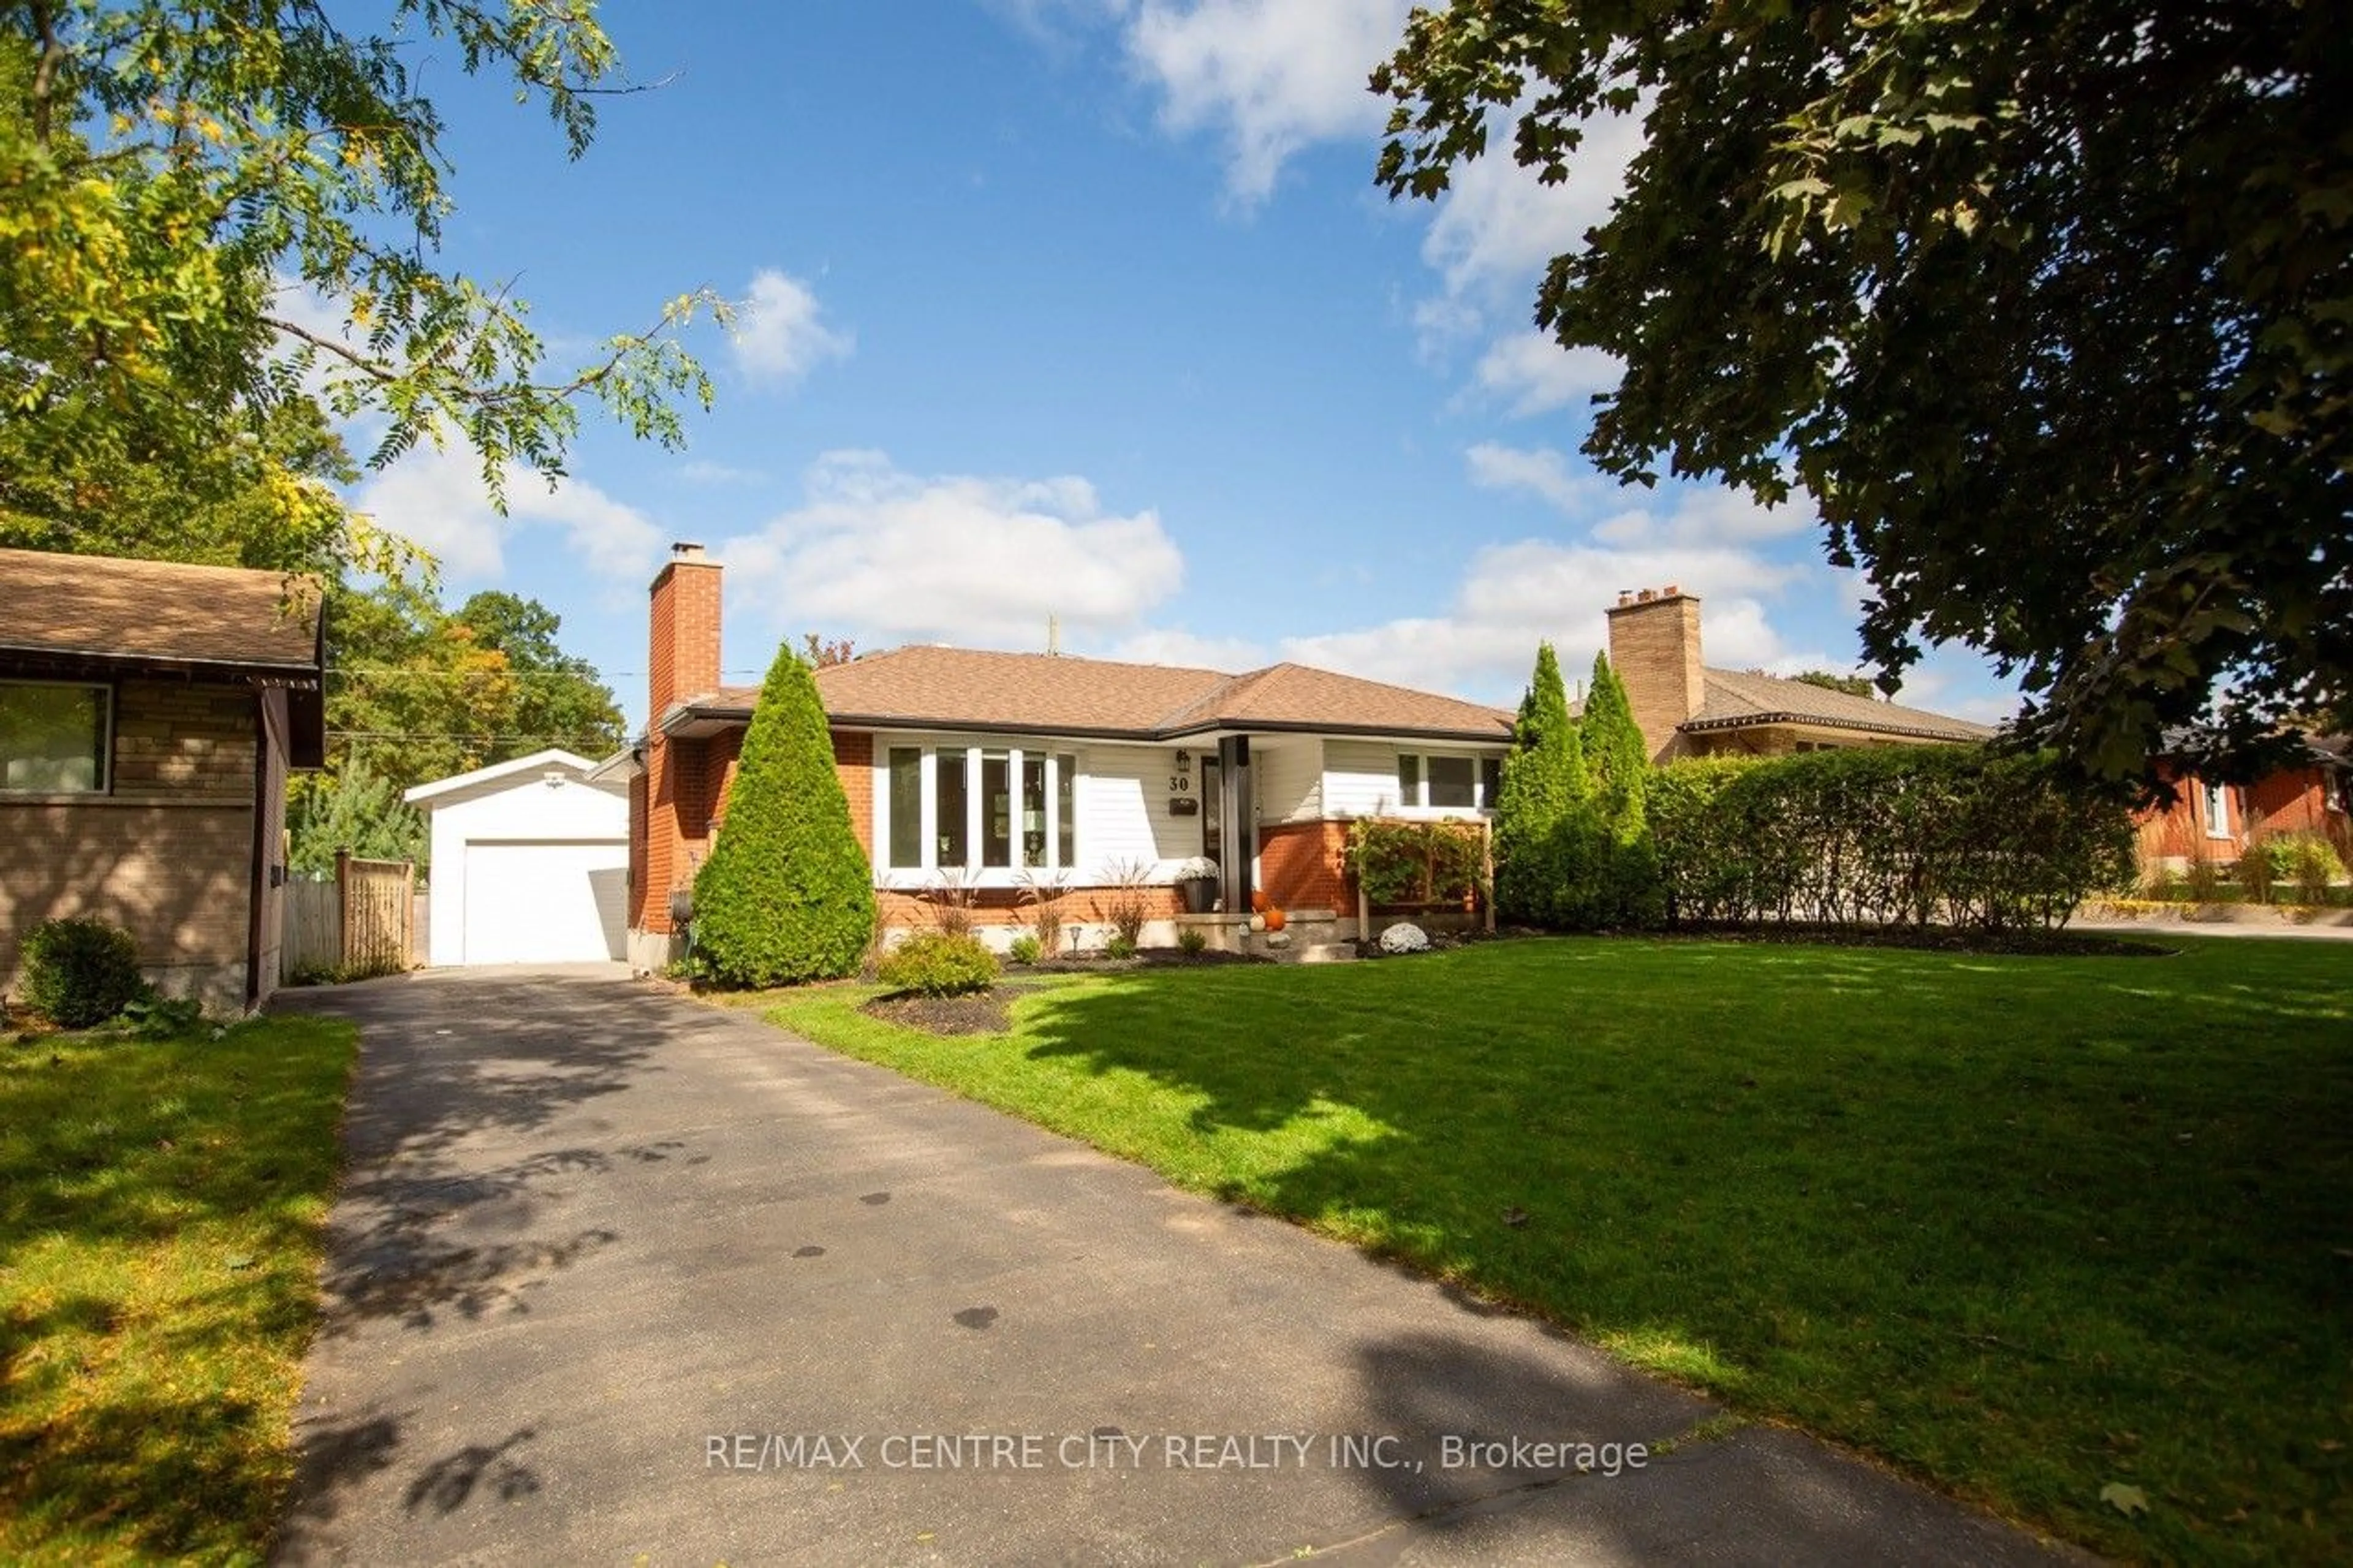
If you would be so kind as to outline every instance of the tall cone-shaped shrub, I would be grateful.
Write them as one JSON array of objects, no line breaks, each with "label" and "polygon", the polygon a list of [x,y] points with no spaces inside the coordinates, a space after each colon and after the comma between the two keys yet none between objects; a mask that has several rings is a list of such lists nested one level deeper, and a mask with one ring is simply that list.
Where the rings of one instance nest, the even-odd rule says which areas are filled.
[{"label": "tall cone-shaped shrub", "polygon": [[877,919],[870,863],[857,838],[834,760],[831,739],[810,668],[788,649],[783,649],[769,671],[744,741],[723,825],[694,887],[694,949],[722,985],[759,987],[847,975],[859,968]]},{"label": "tall cone-shaped shrub", "polygon": [[1564,681],[1552,644],[1540,643],[1533,673],[1515,721],[1514,747],[1504,762],[1493,821],[1497,913],[1502,920],[1548,926],[1561,921],[1565,891],[1575,875],[1574,856],[1584,836],[1564,831],[1564,824],[1584,818],[1588,808],[1588,779],[1577,727],[1569,713]]},{"label": "tall cone-shaped shrub", "polygon": [[1651,766],[1645,741],[1633,717],[1625,688],[1605,655],[1598,654],[1579,726],[1585,759],[1591,782],[1597,839],[1591,852],[1590,894],[1578,924],[1613,927],[1654,925],[1662,916],[1662,900],[1656,848],[1647,824],[1646,796]]}]

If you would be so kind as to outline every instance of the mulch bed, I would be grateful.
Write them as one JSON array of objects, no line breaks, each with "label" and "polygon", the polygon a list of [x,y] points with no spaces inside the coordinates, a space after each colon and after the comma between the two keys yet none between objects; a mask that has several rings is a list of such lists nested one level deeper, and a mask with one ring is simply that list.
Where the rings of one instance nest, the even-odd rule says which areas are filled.
[{"label": "mulch bed", "polygon": [[861,1010],[884,1021],[941,1036],[994,1035],[1008,1032],[1012,1027],[1008,1006],[1010,998],[1003,990],[996,990],[958,996],[933,997],[909,993],[896,993],[867,1002]]}]

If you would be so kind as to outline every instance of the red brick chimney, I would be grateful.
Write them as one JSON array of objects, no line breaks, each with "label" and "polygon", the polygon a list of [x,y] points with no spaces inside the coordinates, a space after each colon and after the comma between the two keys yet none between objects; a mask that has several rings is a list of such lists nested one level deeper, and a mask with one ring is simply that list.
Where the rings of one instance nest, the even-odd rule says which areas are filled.
[{"label": "red brick chimney", "polygon": [[657,728],[665,710],[676,701],[711,692],[721,683],[721,568],[698,542],[674,542],[671,557],[654,580],[650,588],[649,722]]},{"label": "red brick chimney", "polygon": [[1610,661],[1625,687],[1633,715],[1653,761],[1663,760],[1674,746],[1677,726],[1696,715],[1705,700],[1699,599],[1671,584],[1663,588],[1620,592],[1618,604],[1608,610]]},{"label": "red brick chimney", "polygon": [[712,692],[720,685],[722,665],[721,569],[699,543],[680,542],[650,586],[648,731],[642,778],[643,804],[632,799],[632,819],[643,809],[642,860],[633,853],[634,927],[650,933],[670,933],[670,894],[691,885],[698,848],[705,842],[703,742],[674,741],[661,731],[664,715],[676,703]]}]

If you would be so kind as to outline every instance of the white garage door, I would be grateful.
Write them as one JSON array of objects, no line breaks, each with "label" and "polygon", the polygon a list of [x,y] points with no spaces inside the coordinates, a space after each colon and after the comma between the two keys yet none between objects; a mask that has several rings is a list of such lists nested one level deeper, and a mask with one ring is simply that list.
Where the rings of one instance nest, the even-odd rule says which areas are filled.
[{"label": "white garage door", "polygon": [[470,842],[465,850],[463,962],[470,964],[602,961],[625,957],[627,841],[590,841]]}]

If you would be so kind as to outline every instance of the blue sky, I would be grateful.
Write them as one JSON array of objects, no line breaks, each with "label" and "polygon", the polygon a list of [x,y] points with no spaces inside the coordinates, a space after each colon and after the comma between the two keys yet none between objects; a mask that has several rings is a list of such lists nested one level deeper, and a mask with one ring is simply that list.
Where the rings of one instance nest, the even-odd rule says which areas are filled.
[{"label": "blue sky", "polygon": [[[1036,650],[1056,617],[1065,652],[1240,668],[1286,658],[1508,705],[1524,687],[1537,637],[1552,637],[1573,673],[1590,662],[1616,590],[1674,583],[1703,595],[1707,661],[1732,668],[1853,667],[1856,584],[1823,563],[1812,515],[1702,486],[1620,489],[1576,455],[1607,361],[1563,353],[1527,324],[1540,268],[1605,210],[1637,133],[1630,122],[1599,126],[1569,185],[1545,191],[1501,157],[1474,165],[1441,204],[1391,204],[1371,184],[1383,110],[1362,83],[1400,33],[1405,5],[1388,0],[818,0],[753,7],[608,0],[602,14],[633,79],[659,89],[606,101],[596,144],[574,164],[544,115],[427,56],[424,79],[450,119],[457,205],[442,259],[485,278],[513,279],[559,355],[653,320],[663,299],[704,287],[745,305],[736,334],[704,328],[690,341],[718,379],[719,405],[672,454],[588,420],[565,485],[517,484],[505,520],[490,511],[468,453],[417,454],[356,489],[362,508],[438,552],[449,598],[492,585],[539,598],[564,616],[565,646],[605,669],[635,723],[644,718],[644,589],[674,538],[702,541],[728,565],[727,667],[753,676],[782,640],[811,629],[873,649],[917,640]],[[1905,700],[1988,719],[2012,702],[1980,664],[1952,653],[1913,673]]]}]

